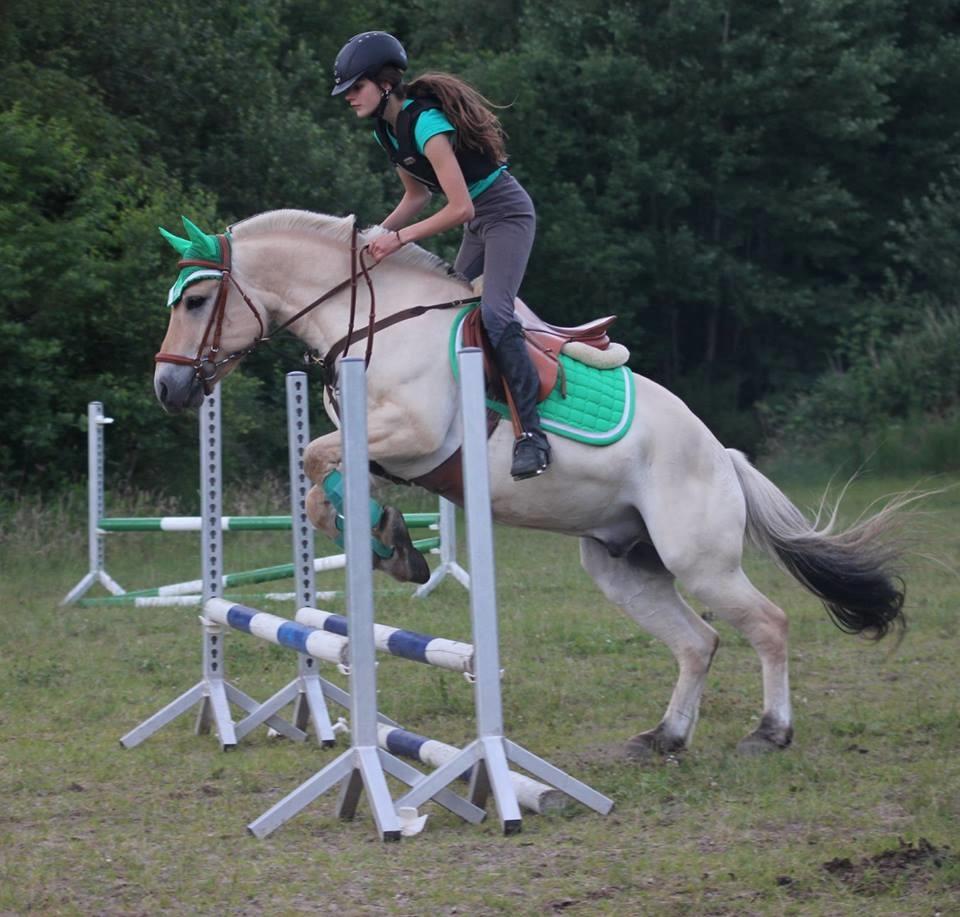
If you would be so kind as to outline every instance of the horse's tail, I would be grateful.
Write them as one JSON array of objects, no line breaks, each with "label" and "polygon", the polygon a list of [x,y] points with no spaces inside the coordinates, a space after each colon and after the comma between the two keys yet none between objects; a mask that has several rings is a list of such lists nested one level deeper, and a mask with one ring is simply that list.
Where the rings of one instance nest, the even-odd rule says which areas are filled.
[{"label": "horse's tail", "polygon": [[770,481],[751,465],[743,453],[730,449],[730,454],[746,500],[747,516],[747,536],[750,542],[773,557],[806,588],[822,601],[835,624],[847,633],[864,633],[878,640],[893,629],[903,630],[906,624],[903,609],[905,590],[903,580],[891,570],[905,551],[899,537],[898,512],[910,498],[893,499],[876,514],[858,522],[845,531],[834,531],[835,511],[823,526],[811,521]]}]

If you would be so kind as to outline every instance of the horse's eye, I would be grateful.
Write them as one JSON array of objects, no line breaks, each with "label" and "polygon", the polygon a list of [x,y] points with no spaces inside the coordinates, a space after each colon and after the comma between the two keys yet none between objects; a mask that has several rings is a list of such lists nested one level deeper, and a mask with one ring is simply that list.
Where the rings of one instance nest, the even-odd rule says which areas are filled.
[{"label": "horse's eye", "polygon": [[192,311],[201,308],[206,301],[206,297],[199,295],[193,295],[185,297],[185,306],[188,311]]}]

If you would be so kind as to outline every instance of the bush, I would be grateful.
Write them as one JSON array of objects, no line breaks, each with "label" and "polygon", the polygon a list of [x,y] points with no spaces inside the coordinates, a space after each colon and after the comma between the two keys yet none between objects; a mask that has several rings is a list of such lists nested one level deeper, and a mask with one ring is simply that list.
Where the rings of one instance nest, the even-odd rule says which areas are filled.
[{"label": "bush", "polygon": [[960,309],[942,309],[925,312],[917,327],[899,334],[884,345],[868,345],[845,371],[837,369],[820,376],[811,389],[788,404],[762,406],[765,418],[772,431],[769,450],[773,459],[799,449],[809,458],[815,456],[831,465],[864,465],[887,471],[945,471],[960,467],[960,366]]}]

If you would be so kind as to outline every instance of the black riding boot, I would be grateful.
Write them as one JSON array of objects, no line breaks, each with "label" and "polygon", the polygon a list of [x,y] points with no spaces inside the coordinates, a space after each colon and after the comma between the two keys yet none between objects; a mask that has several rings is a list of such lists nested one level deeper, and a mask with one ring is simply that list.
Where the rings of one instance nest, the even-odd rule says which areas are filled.
[{"label": "black riding boot", "polygon": [[495,349],[498,367],[507,384],[514,402],[523,433],[515,442],[511,474],[516,481],[542,474],[548,466],[550,461],[550,446],[541,428],[537,405],[539,382],[537,372],[527,352],[522,329],[519,323],[513,322],[508,325]]}]

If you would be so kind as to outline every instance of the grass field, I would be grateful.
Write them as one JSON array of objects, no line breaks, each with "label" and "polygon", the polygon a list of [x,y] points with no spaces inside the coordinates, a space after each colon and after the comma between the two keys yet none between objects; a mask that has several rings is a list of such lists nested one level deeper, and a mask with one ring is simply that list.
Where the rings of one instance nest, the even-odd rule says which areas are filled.
[{"label": "grass field", "polygon": [[[960,913],[960,721],[957,680],[960,543],[960,489],[929,499],[907,575],[910,627],[903,642],[874,644],[839,633],[816,602],[764,559],[750,559],[751,577],[791,616],[795,746],[773,757],[741,758],[733,748],[759,715],[759,666],[751,647],[720,622],[721,644],[708,684],[694,747],[683,756],[645,764],[627,761],[620,750],[628,736],[656,724],[674,686],[673,658],[601,598],[579,567],[576,541],[505,529],[496,530],[506,731],[510,737],[616,799],[616,809],[605,819],[574,805],[560,815],[525,817],[523,834],[502,838],[495,822],[469,827],[433,805],[425,833],[392,846],[378,842],[364,806],[354,823],[334,818],[335,798],[326,795],[264,842],[248,836],[244,826],[340,752],[251,734],[234,753],[221,753],[214,738],[192,734],[192,717],[183,717],[134,750],[122,750],[117,738],[195,682],[200,670],[199,629],[193,609],[58,608],[58,601],[85,570],[86,550],[78,507],[20,507],[3,523],[0,590],[0,914],[196,914],[815,914],[926,915]],[[456,744],[472,738],[472,694],[462,677],[387,658],[379,667],[381,708],[409,728]],[[128,589],[199,576],[195,535],[117,535],[108,542],[108,570]],[[423,602],[379,578],[378,619],[468,641],[468,597],[450,581]],[[288,652],[229,633],[226,644],[227,674],[248,693],[263,699],[292,677],[295,662]],[[229,570],[285,562],[289,552],[286,534],[225,534]],[[874,499],[910,482],[867,480],[854,485],[844,504],[850,519]],[[230,512],[283,512],[283,502],[233,507]],[[110,508],[115,514],[156,511],[141,500]],[[817,502],[814,489],[791,491],[801,506]],[[322,588],[339,588],[340,574],[324,578]]]}]

